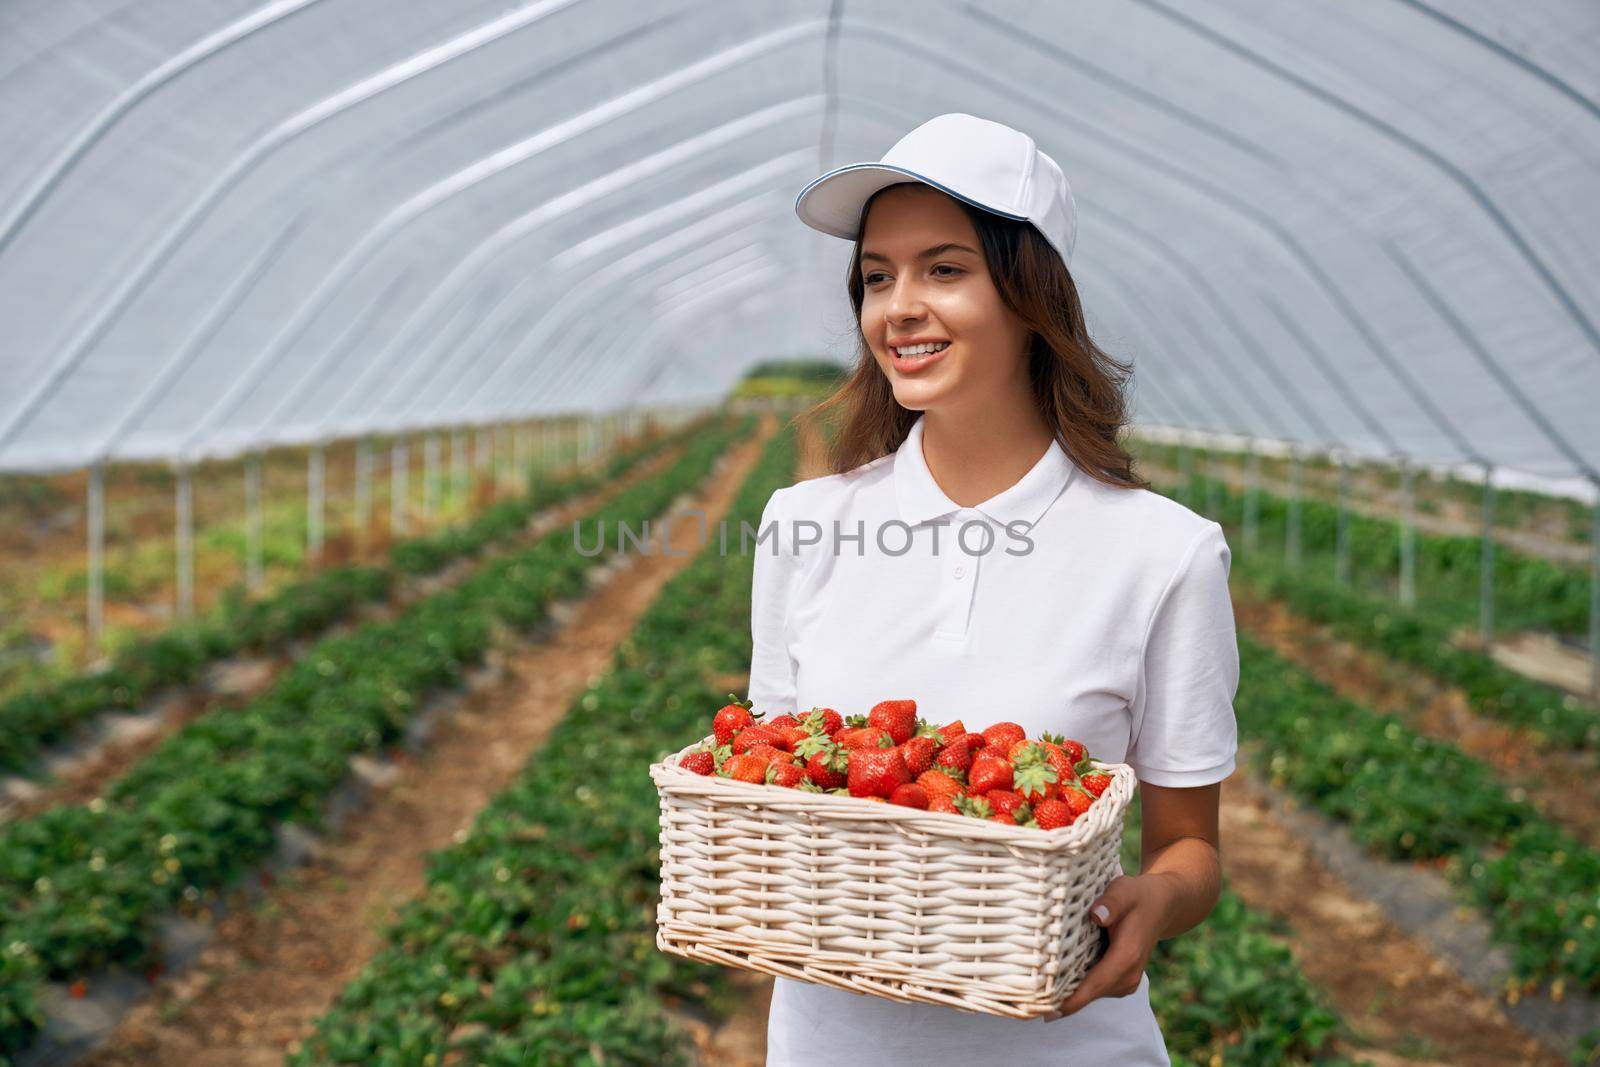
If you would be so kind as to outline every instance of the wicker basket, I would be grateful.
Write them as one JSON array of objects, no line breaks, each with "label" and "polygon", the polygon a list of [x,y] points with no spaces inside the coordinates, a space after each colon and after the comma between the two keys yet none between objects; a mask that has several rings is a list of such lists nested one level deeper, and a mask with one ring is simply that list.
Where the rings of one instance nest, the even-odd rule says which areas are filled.
[{"label": "wicker basket", "polygon": [[1049,831],[826,794],[753,784],[682,770],[677,762],[698,743],[650,766],[660,794],[661,899],[657,910],[657,944],[662,950],[687,957],[909,1002],[922,1002],[1021,1019],[1052,1013],[1104,951],[1104,931],[1087,917],[1091,904],[1116,874],[1124,817],[1137,782],[1128,764],[1103,764],[1113,783],[1074,825]]}]

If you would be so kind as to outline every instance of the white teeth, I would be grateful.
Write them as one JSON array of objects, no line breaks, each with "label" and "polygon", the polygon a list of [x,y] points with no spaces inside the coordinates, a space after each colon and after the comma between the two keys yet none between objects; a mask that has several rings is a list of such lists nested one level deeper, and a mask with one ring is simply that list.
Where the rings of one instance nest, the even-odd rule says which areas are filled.
[{"label": "white teeth", "polygon": [[895,348],[895,352],[902,357],[911,357],[930,353],[942,350],[949,346],[947,341],[934,344],[924,344],[901,348]]}]

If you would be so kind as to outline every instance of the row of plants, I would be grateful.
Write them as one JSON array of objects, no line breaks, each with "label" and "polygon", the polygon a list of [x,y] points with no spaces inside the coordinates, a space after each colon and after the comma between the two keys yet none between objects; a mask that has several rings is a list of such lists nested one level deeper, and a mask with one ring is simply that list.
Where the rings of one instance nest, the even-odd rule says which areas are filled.
[{"label": "row of plants", "polygon": [[384,565],[343,565],[326,569],[266,597],[249,600],[239,586],[229,588],[215,617],[141,640],[117,654],[109,668],[22,693],[0,702],[0,769],[25,772],[35,769],[42,749],[68,736],[77,726],[107,711],[137,709],[166,687],[195,685],[212,662],[240,653],[268,654],[355,617],[365,605],[390,600],[400,577],[434,574],[456,560],[470,557],[520,536],[534,513],[601,486],[685,437],[692,428],[645,443],[612,456],[603,470],[577,473],[557,480],[535,471],[526,493],[494,505],[463,526],[395,542]]},{"label": "row of plants", "polygon": [[[725,1019],[736,1005],[727,971],[657,951],[653,927],[659,884],[659,802],[647,766],[703,732],[705,712],[725,701],[709,678],[748,667],[750,566],[707,550],[667,585],[598,681],[582,694],[515,783],[489,804],[462,842],[430,856],[424,894],[407,905],[386,932],[386,943],[289,1059],[293,1067],[376,1062],[408,1067],[454,1062],[497,1064],[691,1063],[689,1042],[670,1017],[673,1008],[691,1001],[715,1019]],[[1338,1024],[1265,923],[1230,895],[1202,928],[1161,946],[1152,963],[1152,995],[1177,1063],[1209,1063],[1217,1053],[1243,1065],[1317,1062]],[[728,523],[756,523],[768,496],[791,479],[796,446],[792,424],[775,437],[733,504]],[[1135,820],[1125,844],[1136,868],[1138,829]]]},{"label": "row of plants", "polygon": [[1600,710],[1585,700],[1517,672],[1478,649],[1453,645],[1448,627],[1393,603],[1381,601],[1319,573],[1291,569],[1258,554],[1235,557],[1233,577],[1247,582],[1258,594],[1278,600],[1302,617],[1327,625],[1341,638],[1418,669],[1442,683],[1459,688],[1476,712],[1525,730],[1531,742],[1545,747],[1600,750]]},{"label": "row of plants", "polygon": [[[572,530],[558,529],[521,550],[488,563],[458,585],[417,600],[391,621],[362,623],[347,634],[322,639],[278,678],[267,694],[241,707],[224,709],[184,726],[90,805],[59,806],[0,829],[0,944],[8,958],[7,985],[0,989],[0,1017],[13,1020],[0,1035],[0,1053],[18,1049],[38,1020],[26,1010],[39,980],[80,976],[100,963],[150,963],[158,937],[158,919],[170,909],[199,912],[213,894],[273,849],[277,824],[292,821],[314,824],[323,801],[346,776],[352,756],[389,747],[424,701],[460,683],[468,670],[481,662],[500,631],[529,632],[546,618],[551,602],[583,591],[586,575],[620,546],[611,543],[592,556],[575,550]],[[662,512],[676,496],[706,479],[718,456],[752,427],[750,417],[705,431],[661,474],[629,488],[586,516],[602,532],[625,523],[634,529]]]},{"label": "row of plants", "polygon": [[[1150,997],[1174,1067],[1200,1067],[1221,1062],[1248,1064],[1344,1063],[1329,1053],[1330,1045],[1346,1029],[1321,990],[1302,973],[1289,946],[1286,922],[1249,908],[1231,888],[1225,875],[1217,906],[1202,924],[1182,936],[1159,942],[1147,963]],[[1126,816],[1122,853],[1124,870],[1140,869],[1140,807],[1137,795]]]},{"label": "row of plants", "polygon": [[[1593,538],[1593,509],[1579,500],[1528,490],[1497,486],[1494,491],[1492,523],[1498,529],[1521,530],[1540,520],[1554,518],[1560,538],[1585,545]],[[1481,515],[1483,488],[1481,481],[1470,481],[1451,474],[1440,475],[1421,468],[1414,470],[1414,503],[1419,512],[1438,514],[1443,510],[1430,493],[1457,503]],[[1303,484],[1320,482],[1326,492],[1332,492],[1337,474],[1337,462],[1318,456],[1301,457]],[[1398,492],[1402,479],[1398,467],[1381,461],[1351,462],[1350,471],[1353,482],[1358,472],[1370,473],[1382,489]],[[1137,451],[1174,471],[1180,468],[1182,449],[1186,446],[1141,440]],[[1264,455],[1259,460],[1262,475],[1281,484],[1288,480],[1289,459]],[[1211,448],[1213,457],[1242,472],[1249,458],[1243,451]],[[1207,451],[1197,446],[1187,446],[1191,455]]]},{"label": "row of plants", "polygon": [[[1536,628],[1575,638],[1588,634],[1591,579],[1586,568],[1555,563],[1497,545],[1494,552],[1495,630],[1503,634]],[[1415,533],[1417,613],[1447,628],[1478,625],[1481,566],[1481,540],[1475,537]],[[1350,511],[1345,515],[1351,587],[1393,598],[1397,593],[1401,553],[1399,523]],[[1340,512],[1336,505],[1302,497],[1299,502],[1302,571],[1334,577]],[[1243,528],[1248,492],[1235,490],[1216,479],[1195,473],[1185,484],[1160,483],[1158,490],[1179,500],[1214,502],[1204,508],[1209,517],[1233,529]],[[1289,498],[1262,488],[1257,490],[1258,530],[1262,546],[1284,546],[1291,503]]]},{"label": "row of plants", "polygon": [[1249,750],[1273,783],[1348,826],[1353,838],[1391,858],[1435,862],[1459,891],[1463,900],[1480,908],[1513,961],[1517,983],[1531,989],[1548,980],[1556,996],[1570,983],[1600,990],[1600,855],[1562,831],[1525,801],[1512,799],[1489,767],[1450,744],[1418,734],[1393,715],[1379,713],[1346,698],[1315,677],[1245,635],[1240,635],[1241,678],[1235,703],[1241,734],[1256,742]]}]

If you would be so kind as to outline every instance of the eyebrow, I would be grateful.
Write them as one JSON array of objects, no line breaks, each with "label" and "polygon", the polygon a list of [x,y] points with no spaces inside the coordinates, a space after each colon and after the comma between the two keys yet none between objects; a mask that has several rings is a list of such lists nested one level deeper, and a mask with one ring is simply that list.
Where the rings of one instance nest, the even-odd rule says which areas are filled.
[{"label": "eyebrow", "polygon": [[[977,251],[965,245],[953,242],[947,242],[924,250],[915,258],[927,258],[951,251],[960,251],[978,255]],[[875,260],[887,263],[889,260],[887,256],[874,251],[866,251],[861,254],[861,261]]]}]

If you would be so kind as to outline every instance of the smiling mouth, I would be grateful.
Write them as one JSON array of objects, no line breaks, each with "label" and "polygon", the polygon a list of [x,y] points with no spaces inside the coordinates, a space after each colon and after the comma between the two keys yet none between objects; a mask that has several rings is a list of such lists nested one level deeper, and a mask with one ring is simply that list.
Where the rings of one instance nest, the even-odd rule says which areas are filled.
[{"label": "smiling mouth", "polygon": [[936,351],[924,353],[912,356],[902,356],[895,348],[890,348],[892,362],[896,369],[905,372],[916,371],[941,359],[950,349],[951,345],[947,342],[944,347]]}]

